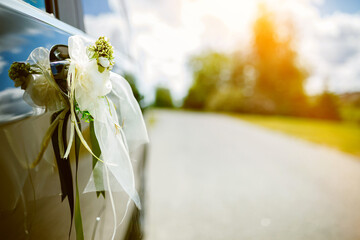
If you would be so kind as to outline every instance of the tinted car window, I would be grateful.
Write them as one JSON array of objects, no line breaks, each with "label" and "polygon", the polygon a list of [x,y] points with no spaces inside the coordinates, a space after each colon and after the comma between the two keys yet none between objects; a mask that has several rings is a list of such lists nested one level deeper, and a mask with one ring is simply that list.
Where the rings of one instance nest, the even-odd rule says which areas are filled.
[{"label": "tinted car window", "polygon": [[86,15],[95,15],[95,16],[100,14],[113,12],[112,11],[109,6],[108,1],[89,0],[82,0],[83,14]]},{"label": "tinted car window", "polygon": [[45,0],[22,0],[25,2],[30,4],[31,5],[44,11],[46,11],[45,8],[46,10],[45,4]]},{"label": "tinted car window", "polygon": [[33,50],[38,47],[44,47],[49,49],[56,44],[67,44],[68,38],[70,34],[36,20],[35,19],[23,14],[15,12],[9,9],[0,8],[0,20],[3,24],[0,29],[0,104],[0,123],[7,122],[24,116],[33,114],[32,109],[22,98],[23,90],[14,87],[14,83],[8,76],[8,70],[13,61],[25,61],[31,52]]}]

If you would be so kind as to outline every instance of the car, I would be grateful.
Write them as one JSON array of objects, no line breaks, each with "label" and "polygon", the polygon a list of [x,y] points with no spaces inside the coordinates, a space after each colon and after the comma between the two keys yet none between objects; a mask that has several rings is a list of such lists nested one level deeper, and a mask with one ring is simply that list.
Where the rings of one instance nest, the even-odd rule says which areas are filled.
[{"label": "car", "polygon": [[[42,140],[50,124],[50,113],[37,110],[24,101],[23,96],[24,90],[14,87],[14,82],[9,78],[8,73],[11,63],[18,61],[25,61],[33,49],[40,47],[50,48],[59,44],[67,45],[69,36],[81,35],[91,38],[85,32],[81,1],[75,0],[58,1],[54,0],[46,1],[28,1],[0,0],[0,19],[2,23],[0,29],[0,177],[0,239],[76,239],[75,225],[71,222],[71,215],[68,202],[62,199],[58,171],[53,151],[50,143],[44,154],[43,158],[37,167],[33,168],[29,167],[36,157],[41,147]],[[91,175],[92,156],[82,147],[80,153],[78,180],[79,184],[82,221],[85,239],[111,239],[114,227],[113,213],[109,197],[97,196],[95,192],[82,193]],[[134,204],[130,204],[127,214],[121,224],[116,226],[116,234],[115,239],[142,239],[142,227],[143,211],[139,211]],[[146,144],[131,154],[133,165],[137,189],[143,202],[144,171],[146,159]],[[126,213],[128,197],[124,192],[114,192],[116,212],[116,217],[118,224]],[[119,61],[126,62],[113,70],[120,74],[129,73],[136,76],[132,69],[123,69],[127,66],[134,66],[135,62],[126,54],[118,52]],[[89,140],[89,129],[87,123],[82,123],[84,138]],[[71,157],[71,168],[75,170],[75,161]]]}]

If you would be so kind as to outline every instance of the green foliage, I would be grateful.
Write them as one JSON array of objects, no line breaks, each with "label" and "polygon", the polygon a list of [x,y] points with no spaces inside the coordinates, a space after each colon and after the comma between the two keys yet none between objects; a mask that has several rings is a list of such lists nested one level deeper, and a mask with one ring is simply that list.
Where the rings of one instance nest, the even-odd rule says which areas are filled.
[{"label": "green foliage", "polygon": [[14,62],[13,64],[12,62],[10,69],[8,70],[8,74],[11,80],[12,79],[14,81],[15,85],[15,87],[17,87],[21,86],[21,89],[26,89],[27,85],[26,77],[30,74],[31,70],[30,65],[31,64],[27,63]]},{"label": "green foliage", "polygon": [[339,108],[340,114],[342,119],[360,124],[360,92],[350,92],[343,94],[339,95]]},{"label": "green foliage", "polygon": [[338,97],[335,95],[326,91],[320,95],[316,97],[314,106],[312,106],[312,108],[310,112],[309,117],[312,117],[322,119],[339,120],[341,119],[338,104]]},{"label": "green foliage", "polygon": [[197,56],[192,57],[189,62],[190,69],[193,71],[193,76],[194,82],[190,89],[188,94],[184,100],[184,108],[190,108],[201,109],[205,108],[208,101],[210,97],[217,89],[221,85],[229,80],[231,72],[231,59],[227,55],[215,52],[210,52]]},{"label": "green foliage", "polygon": [[[101,73],[106,69],[111,69],[114,64],[113,48],[107,38],[102,36],[102,37],[97,38],[99,39],[95,42],[95,45],[88,47],[87,52],[90,59],[97,59],[98,69]],[[105,66],[101,65],[101,62],[99,58],[104,58],[108,60],[109,62],[109,66]]]},{"label": "green foliage", "polygon": [[237,112],[264,114],[288,115],[293,116],[319,118],[324,119],[339,120],[338,103],[335,95],[325,93],[315,98],[309,98],[305,93],[303,85],[308,76],[307,70],[299,64],[298,55],[295,49],[294,31],[290,22],[279,22],[274,14],[268,11],[266,7],[262,7],[256,20],[253,25],[253,41],[250,49],[246,53],[238,51],[232,54],[226,54],[214,52],[209,52],[192,57],[188,63],[193,74],[193,83],[184,100],[183,107],[203,110]]},{"label": "green foliage", "polygon": [[[76,161],[75,182],[75,202],[74,217],[76,236],[76,240],[83,240],[84,236],[82,220],[81,212],[80,201],[78,178],[78,173],[79,159],[81,143],[80,138],[77,132],[75,130],[75,157]],[[76,120],[79,126],[80,132],[81,130],[81,125],[80,121],[76,115]]]},{"label": "green foliage", "polygon": [[285,28],[289,33],[284,36],[280,36],[275,21],[275,16],[264,7],[260,11],[258,18],[255,22],[253,28],[253,47],[251,57],[251,62],[257,73],[254,89],[254,94],[260,96],[270,103],[270,107],[258,110],[264,113],[274,113],[288,115],[303,115],[307,107],[307,103],[306,96],[304,92],[303,86],[308,74],[297,62],[297,54],[293,47],[294,43],[293,38],[293,32],[289,24],[282,23],[281,27]]},{"label": "green foliage", "polygon": [[93,121],[94,121],[93,117],[91,115],[88,111],[81,111],[77,103],[75,103],[75,110],[78,115],[80,112],[81,116],[82,114],[81,119],[88,123],[92,122]]},{"label": "green foliage", "polygon": [[172,108],[174,107],[170,91],[168,88],[161,87],[157,87],[155,95],[155,99],[154,106],[157,107],[168,108]]},{"label": "green foliage", "polygon": [[105,68],[101,65],[98,64],[98,70],[101,74],[102,73],[104,72],[106,68]]},{"label": "green foliage", "polygon": [[142,109],[144,108],[143,103],[143,101],[142,103],[144,97],[140,92],[137,86],[137,82],[135,76],[133,74],[129,73],[125,73],[123,77],[126,79],[130,86],[132,90],[134,96],[137,101]]},{"label": "green foliage", "polygon": [[339,122],[323,120],[317,120],[302,118],[297,118],[282,116],[270,116],[248,115],[242,115],[236,114],[235,116],[241,119],[261,126],[292,135],[313,142],[329,146],[348,153],[360,156],[360,125],[349,122]]},{"label": "green foliage", "polygon": [[89,50],[94,52],[94,54],[93,58],[98,59],[96,58],[103,57],[113,60],[111,59],[114,59],[113,54],[113,48],[111,44],[109,42],[107,38],[102,36],[103,37],[99,37],[94,46],[89,47]]},{"label": "green foliage", "polygon": [[350,105],[348,105],[340,107],[340,112],[341,118],[347,121],[356,122],[359,124],[360,124],[360,107],[358,107]]},{"label": "green foliage", "polygon": [[215,111],[236,112],[244,112],[246,107],[244,104],[246,102],[246,98],[243,94],[243,91],[239,88],[225,87],[227,88],[221,88],[223,89],[217,91],[212,95],[207,103],[206,108],[207,109],[211,111]]},{"label": "green foliage", "polygon": [[[96,164],[104,164],[97,160],[100,158],[101,154],[101,150],[95,133],[94,122],[92,121],[89,126],[90,130],[90,134],[91,146],[93,153],[96,156],[92,156],[92,167],[94,179],[94,184],[96,189],[104,189],[103,181],[103,173],[101,169],[102,168],[95,168]],[[97,198],[98,197],[102,194],[105,199],[105,191],[96,191]]]}]

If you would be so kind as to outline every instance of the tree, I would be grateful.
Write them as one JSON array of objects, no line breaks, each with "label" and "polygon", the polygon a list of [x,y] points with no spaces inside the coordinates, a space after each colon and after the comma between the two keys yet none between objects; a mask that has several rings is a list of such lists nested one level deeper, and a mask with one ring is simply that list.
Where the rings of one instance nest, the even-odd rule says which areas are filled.
[{"label": "tree", "polygon": [[161,87],[157,87],[156,91],[155,98],[154,106],[159,107],[168,108],[172,108],[174,107],[170,91],[168,88]]},{"label": "tree", "polygon": [[142,101],[144,97],[143,96],[140,92],[137,86],[136,81],[136,80],[133,74],[129,73],[125,73],[124,76],[125,80],[126,79],[130,86],[132,90],[133,94],[135,98],[139,104],[141,108],[142,110],[144,106],[143,107]]},{"label": "tree", "polygon": [[341,120],[340,114],[338,108],[338,97],[335,95],[327,91],[324,91],[323,93],[316,98],[315,106],[313,108],[312,114],[311,118],[312,117],[323,119],[336,120]]},{"label": "tree", "polygon": [[256,82],[254,88],[254,92],[257,97],[263,99],[268,104],[264,104],[264,109],[259,109],[265,113],[272,113],[292,115],[303,115],[307,108],[307,98],[304,92],[303,85],[307,77],[307,73],[305,69],[300,66],[297,62],[298,57],[296,52],[293,48],[293,32],[291,26],[284,24],[280,26],[288,30],[288,34],[280,35],[275,22],[275,16],[266,9],[266,7],[262,6],[258,17],[253,26],[253,35],[252,63],[256,71]]},{"label": "tree", "polygon": [[215,52],[209,52],[207,53],[192,57],[189,62],[189,65],[193,73],[193,84],[189,90],[188,95],[185,97],[183,105],[185,108],[204,109],[212,94],[214,94],[225,82],[229,80],[231,72],[231,63],[230,59],[227,55]]}]

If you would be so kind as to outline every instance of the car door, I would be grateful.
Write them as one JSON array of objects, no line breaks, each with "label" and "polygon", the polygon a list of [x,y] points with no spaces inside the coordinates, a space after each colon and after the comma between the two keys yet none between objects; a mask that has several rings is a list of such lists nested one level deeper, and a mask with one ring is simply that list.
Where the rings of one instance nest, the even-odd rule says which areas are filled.
[{"label": "car door", "polygon": [[[70,239],[75,239],[74,223],[71,227],[71,215],[67,201],[61,201],[59,178],[55,158],[50,144],[37,168],[29,168],[39,152],[42,140],[50,124],[50,114],[43,111],[36,110],[24,101],[22,89],[14,87],[14,83],[8,76],[8,70],[12,62],[26,60],[32,50],[38,47],[44,47],[49,49],[56,44],[67,44],[68,38],[74,34],[86,35],[83,31],[81,4],[77,1],[66,1],[62,6],[60,1],[36,1],[35,7],[20,1],[0,1],[0,70],[0,189],[1,193],[0,202],[0,239],[67,239],[71,228]],[[110,239],[114,228],[114,217],[109,198],[97,197],[94,192],[80,194],[80,199],[85,239]],[[117,226],[116,240],[134,237],[130,231],[139,231],[137,212],[132,203],[122,224]],[[85,187],[91,175],[91,156],[83,147],[80,152],[79,171],[79,186],[81,192]],[[118,224],[125,214],[128,198],[124,192],[118,192],[113,194],[116,204],[116,217]],[[141,183],[144,158],[143,148],[131,154],[139,161],[134,162],[134,170],[137,183]],[[85,122],[83,126],[85,139],[89,140],[89,129]],[[75,11],[71,14],[68,5],[75,4]],[[75,169],[75,163],[71,161],[72,169]]]}]

